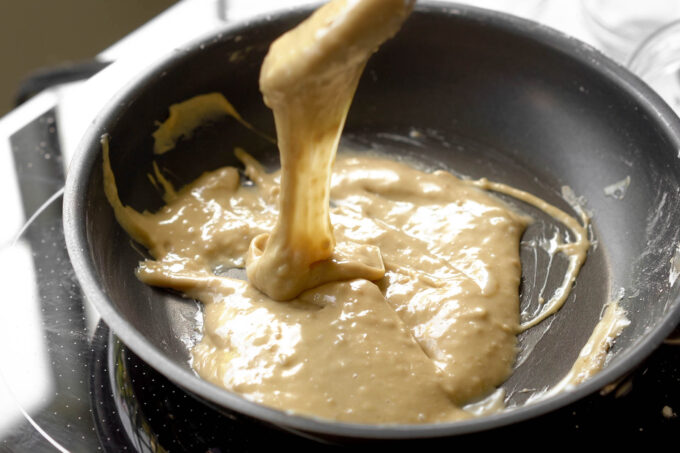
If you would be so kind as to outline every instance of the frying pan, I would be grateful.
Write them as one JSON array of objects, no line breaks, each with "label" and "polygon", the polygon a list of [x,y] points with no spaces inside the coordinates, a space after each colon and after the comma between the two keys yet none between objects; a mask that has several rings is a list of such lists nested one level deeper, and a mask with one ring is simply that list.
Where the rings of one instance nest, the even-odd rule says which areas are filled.
[{"label": "frying pan", "polygon": [[[420,2],[400,33],[370,59],[352,106],[344,134],[347,145],[403,156],[423,168],[444,168],[469,177],[484,177],[527,190],[573,214],[567,195],[591,212],[593,246],[570,297],[560,313],[520,335],[519,357],[512,377],[502,385],[510,409],[497,414],[454,423],[411,426],[375,426],[341,423],[293,415],[256,404],[199,379],[190,368],[187,344],[200,336],[200,305],[179,295],[141,284],[132,273],[145,251],[134,245],[118,225],[102,189],[100,136],[109,133],[112,162],[122,201],[139,210],[160,208],[162,201],[147,179],[152,163],[152,131],[168,114],[168,106],[205,92],[222,92],[259,133],[249,131],[228,118],[206,126],[157,160],[177,186],[190,181],[205,171],[225,165],[237,165],[232,148],[240,146],[274,169],[278,158],[276,147],[262,136],[275,136],[272,115],[262,102],[257,83],[260,65],[271,41],[306,17],[310,9],[298,9],[233,24],[174,53],[133,81],[108,104],[87,132],[70,167],[64,202],[65,227],[68,250],[84,292],[119,338],[154,368],[203,401],[228,413],[236,413],[321,440],[393,439],[450,436],[483,430],[534,417],[570,403],[618,379],[642,361],[676,325],[680,316],[680,288],[673,263],[680,237],[680,125],[676,116],[654,92],[629,72],[585,44],[534,23],[509,16],[465,6]],[[597,322],[605,303],[618,297],[631,323],[616,341],[604,370],[569,392],[527,403],[527,397],[556,383],[566,374]],[[521,294],[523,313],[536,309],[537,287],[554,285],[564,265],[557,257],[551,267],[531,246],[533,239],[564,230],[536,211],[513,200],[508,201],[537,219],[524,236],[521,252],[523,275]],[[609,196],[605,188],[629,177],[626,193]]]}]

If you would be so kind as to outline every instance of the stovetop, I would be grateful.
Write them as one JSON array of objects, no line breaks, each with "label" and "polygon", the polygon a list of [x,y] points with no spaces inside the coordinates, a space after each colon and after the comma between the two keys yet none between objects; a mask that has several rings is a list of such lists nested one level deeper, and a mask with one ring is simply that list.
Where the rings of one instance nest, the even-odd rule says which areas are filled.
[{"label": "stovetop", "polygon": [[[58,95],[48,93],[31,100],[32,110],[24,109],[0,121],[0,140],[6,138],[8,147],[0,146],[0,186],[3,191],[4,220],[0,224],[0,284],[5,295],[0,326],[0,451],[108,451],[202,451],[206,452],[259,451],[269,446],[320,447],[309,440],[236,414],[225,414],[194,398],[147,365],[115,337],[81,293],[65,249],[61,205],[66,169],[77,136],[106,97],[85,104],[81,101],[118,76],[121,67],[131,67],[135,59],[114,63],[108,73],[96,76],[84,86],[66,87]],[[680,347],[664,343],[641,365],[629,375],[601,391],[560,410],[532,420],[488,432],[454,438],[417,441],[419,447],[481,445],[496,441],[501,436],[521,439],[524,444],[540,437],[581,438],[588,436],[652,436],[656,439],[675,439],[680,425]],[[182,3],[171,19],[184,15]],[[212,26],[220,26],[220,19],[213,19]],[[80,116],[72,113],[81,105]]]}]

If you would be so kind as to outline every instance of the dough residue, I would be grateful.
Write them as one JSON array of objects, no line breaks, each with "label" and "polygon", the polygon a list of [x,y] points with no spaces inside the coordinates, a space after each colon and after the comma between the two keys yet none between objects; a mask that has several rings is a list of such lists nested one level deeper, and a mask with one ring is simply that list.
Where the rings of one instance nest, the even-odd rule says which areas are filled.
[{"label": "dough residue", "polygon": [[624,179],[604,187],[603,191],[605,195],[613,198],[617,200],[622,200],[625,196],[627,190],[630,184],[631,180],[630,176],[628,174]]},{"label": "dough residue", "polygon": [[602,315],[586,343],[582,348],[577,358],[568,373],[556,384],[548,390],[536,393],[529,398],[528,402],[534,402],[548,398],[566,390],[571,389],[589,379],[603,368],[608,357],[608,353],[612,347],[616,339],[630,323],[625,311],[619,304],[621,296],[605,305]]}]

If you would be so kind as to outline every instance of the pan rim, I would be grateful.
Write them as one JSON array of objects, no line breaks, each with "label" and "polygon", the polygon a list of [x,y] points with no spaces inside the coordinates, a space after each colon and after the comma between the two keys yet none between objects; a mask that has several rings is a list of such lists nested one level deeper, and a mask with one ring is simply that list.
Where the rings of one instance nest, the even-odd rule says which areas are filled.
[{"label": "pan rim", "polygon": [[[192,41],[184,49],[156,62],[134,78],[109,101],[82,138],[70,164],[63,201],[64,230],[67,248],[75,273],[85,295],[119,339],[148,364],[175,383],[206,402],[220,406],[301,434],[325,437],[372,439],[408,439],[453,436],[491,429],[536,417],[568,405],[618,379],[649,355],[680,321],[680,278],[671,289],[671,300],[674,305],[666,314],[664,320],[629,348],[617,355],[616,361],[592,378],[574,389],[544,400],[491,415],[462,421],[419,425],[370,425],[342,422],[292,414],[256,403],[207,382],[167,358],[164,352],[150,343],[116,311],[99,283],[91,258],[85,230],[85,189],[98,155],[95,145],[127,100],[150,83],[157,75],[179,63],[189,53],[214,38],[242,33],[271,21],[302,17],[313,10],[309,7],[285,10],[256,17],[243,22],[233,23]],[[448,14],[479,22],[529,39],[587,65],[624,91],[661,124],[676,148],[680,150],[680,123],[676,115],[656,93],[621,65],[612,61],[591,46],[538,23],[505,14],[464,5],[426,1],[417,3],[416,12],[423,14]]]}]

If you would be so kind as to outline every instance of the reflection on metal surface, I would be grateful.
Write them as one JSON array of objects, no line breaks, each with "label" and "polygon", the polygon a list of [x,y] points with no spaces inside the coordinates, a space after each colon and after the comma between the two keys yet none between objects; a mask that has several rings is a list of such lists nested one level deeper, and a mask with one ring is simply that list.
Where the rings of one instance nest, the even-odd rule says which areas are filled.
[{"label": "reflection on metal surface", "polygon": [[92,370],[90,378],[90,398],[98,437],[105,451],[165,452],[158,444],[157,437],[151,432],[140,407],[140,401],[136,399],[132,387],[132,380],[125,365],[124,348],[120,342],[114,340],[107,327],[102,322],[97,329],[92,341],[92,350],[89,363]]},{"label": "reflection on metal surface", "polygon": [[132,434],[133,444],[138,451],[161,452],[167,451],[159,443],[157,436],[153,432],[140,407],[140,401],[135,397],[133,385],[126,366],[127,358],[126,350],[121,342],[117,340],[111,340],[108,357],[108,365],[109,375],[114,392],[115,403],[122,423],[127,433]]}]

